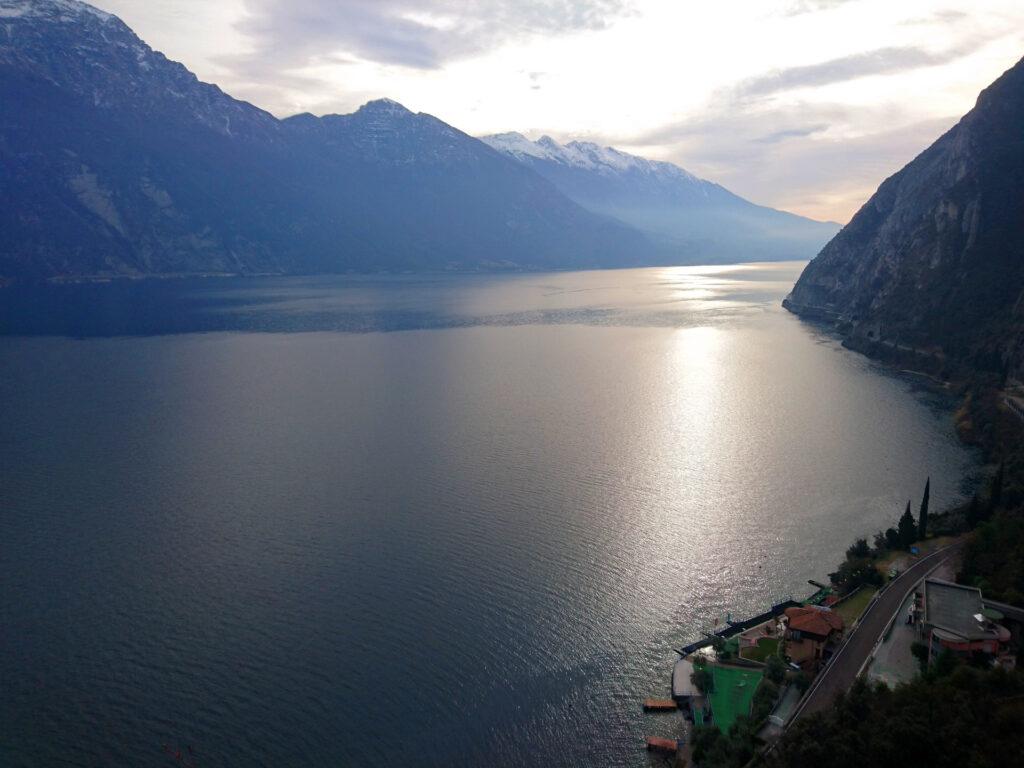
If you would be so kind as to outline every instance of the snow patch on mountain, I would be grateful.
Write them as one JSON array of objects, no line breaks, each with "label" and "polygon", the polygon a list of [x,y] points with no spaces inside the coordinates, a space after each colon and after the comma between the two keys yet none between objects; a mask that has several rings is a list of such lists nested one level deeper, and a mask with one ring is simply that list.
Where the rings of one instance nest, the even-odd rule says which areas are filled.
[{"label": "snow patch on mountain", "polygon": [[405,106],[389,98],[379,98],[379,99],[368,101],[359,108],[358,112],[386,116],[403,116],[413,114]]},{"label": "snow patch on mountain", "polygon": [[519,133],[509,132],[481,137],[483,141],[495,149],[521,161],[527,157],[556,162],[564,165],[606,174],[617,174],[633,172],[683,180],[694,183],[704,183],[698,177],[671,163],[651,160],[623,152],[612,147],[601,146],[593,142],[573,141],[563,145],[549,136],[544,136],[534,142]]},{"label": "snow patch on mountain", "polygon": [[79,21],[84,15],[90,15],[105,23],[114,20],[114,16],[78,0],[0,0],[0,18],[20,18],[45,17],[64,23]]}]

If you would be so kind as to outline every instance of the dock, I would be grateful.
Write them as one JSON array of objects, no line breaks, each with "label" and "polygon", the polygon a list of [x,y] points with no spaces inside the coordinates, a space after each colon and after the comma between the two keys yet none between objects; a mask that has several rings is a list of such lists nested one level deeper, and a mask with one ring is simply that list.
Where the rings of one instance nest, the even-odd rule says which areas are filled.
[{"label": "dock", "polygon": [[643,705],[644,711],[661,712],[678,710],[678,704],[672,699],[661,699],[649,698],[644,700]]},{"label": "dock", "polygon": [[783,614],[787,607],[797,607],[802,604],[791,599],[775,605],[768,611],[752,618],[737,622],[730,621],[727,627],[717,631],[701,640],[676,651],[679,655],[685,657],[701,649],[712,645],[715,637],[723,639],[728,639],[751,628]]},{"label": "dock", "polygon": [[646,747],[648,751],[654,751],[674,754],[678,751],[679,743],[675,740],[657,737],[648,737],[646,743]]}]

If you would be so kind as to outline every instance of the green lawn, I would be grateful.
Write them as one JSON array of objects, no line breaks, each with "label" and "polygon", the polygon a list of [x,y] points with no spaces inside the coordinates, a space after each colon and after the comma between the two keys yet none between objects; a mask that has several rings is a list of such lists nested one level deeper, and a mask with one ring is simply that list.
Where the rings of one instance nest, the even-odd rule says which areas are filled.
[{"label": "green lawn", "polygon": [[871,599],[877,591],[876,587],[864,586],[856,593],[847,599],[835,606],[834,610],[841,615],[847,628],[860,617]]},{"label": "green lawn", "polygon": [[776,638],[760,638],[756,647],[752,647],[744,648],[740,654],[743,658],[763,663],[766,661],[769,656],[778,654],[779,640]]},{"label": "green lawn", "polygon": [[723,733],[727,733],[739,715],[749,715],[752,699],[763,675],[761,669],[729,667],[715,665],[711,667],[714,679],[714,690],[708,697],[714,722]]}]

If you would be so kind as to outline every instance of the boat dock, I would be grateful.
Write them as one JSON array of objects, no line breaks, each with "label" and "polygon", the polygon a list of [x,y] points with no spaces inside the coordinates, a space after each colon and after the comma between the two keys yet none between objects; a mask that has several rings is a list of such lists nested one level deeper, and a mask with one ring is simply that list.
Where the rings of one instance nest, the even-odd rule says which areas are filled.
[{"label": "boat dock", "polygon": [[675,740],[657,737],[648,737],[646,742],[648,751],[655,751],[674,754],[679,750],[679,743]]},{"label": "boat dock", "polygon": [[790,599],[773,606],[769,611],[740,622],[729,622],[729,626],[710,635],[677,651],[680,655],[685,657],[703,648],[711,646],[715,638],[727,639],[783,614],[788,607],[798,607],[802,604]]},{"label": "boat dock", "polygon": [[643,705],[644,711],[661,712],[678,710],[677,702],[672,699],[661,699],[649,698],[644,700]]}]

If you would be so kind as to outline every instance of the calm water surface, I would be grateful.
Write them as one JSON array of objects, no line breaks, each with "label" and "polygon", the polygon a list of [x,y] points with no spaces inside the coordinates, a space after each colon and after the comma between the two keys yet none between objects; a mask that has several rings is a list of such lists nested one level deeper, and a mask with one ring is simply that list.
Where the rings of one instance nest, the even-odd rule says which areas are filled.
[{"label": "calm water surface", "polygon": [[853,538],[892,524],[930,473],[934,505],[957,500],[974,458],[957,444],[942,406],[779,308],[802,264],[503,276],[266,279],[120,284],[0,293],[0,759],[4,766],[178,766],[163,744],[198,766],[523,765],[647,766],[643,736],[676,733],[676,717],[641,715],[640,699],[667,691],[674,648],[695,639],[718,617],[756,612],[826,576]]}]

